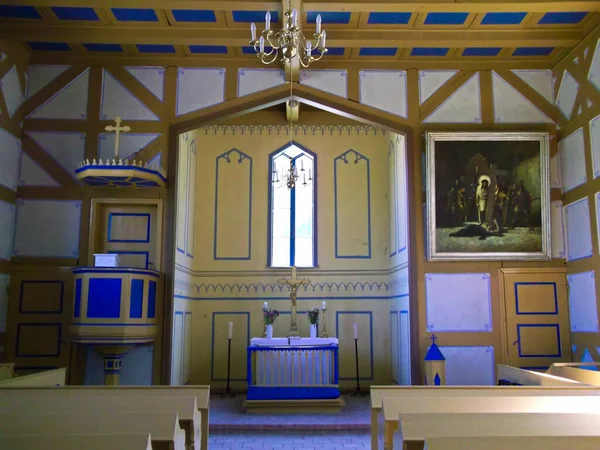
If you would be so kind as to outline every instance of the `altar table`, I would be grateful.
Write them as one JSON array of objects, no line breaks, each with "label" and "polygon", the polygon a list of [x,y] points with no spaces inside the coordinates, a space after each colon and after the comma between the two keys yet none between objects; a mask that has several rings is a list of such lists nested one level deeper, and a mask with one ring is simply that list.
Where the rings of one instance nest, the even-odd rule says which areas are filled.
[{"label": "altar table", "polygon": [[338,338],[302,338],[298,339],[282,338],[266,339],[256,338],[251,340],[251,344],[247,349],[248,391],[246,400],[287,400],[336,399],[340,397],[339,384],[339,371]]}]

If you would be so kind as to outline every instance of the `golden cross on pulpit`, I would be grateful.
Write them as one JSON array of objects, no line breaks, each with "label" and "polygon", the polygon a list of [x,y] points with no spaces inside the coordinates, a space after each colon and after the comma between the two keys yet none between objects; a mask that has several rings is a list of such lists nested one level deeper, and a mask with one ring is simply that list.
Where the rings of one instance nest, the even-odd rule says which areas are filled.
[{"label": "golden cross on pulpit", "polygon": [[280,278],[277,283],[286,285],[290,287],[291,313],[291,322],[289,332],[289,336],[299,336],[299,331],[296,319],[297,311],[297,288],[304,284],[308,285],[311,281],[305,278],[301,279],[297,279],[297,270],[295,266],[293,266],[292,269],[291,279]]},{"label": "golden cross on pulpit", "polygon": [[116,131],[115,140],[115,159],[119,160],[119,150],[120,132],[127,132],[131,131],[131,127],[127,126],[120,127],[122,120],[119,115],[115,119],[116,126],[111,125],[105,126],[105,130],[109,132]]}]

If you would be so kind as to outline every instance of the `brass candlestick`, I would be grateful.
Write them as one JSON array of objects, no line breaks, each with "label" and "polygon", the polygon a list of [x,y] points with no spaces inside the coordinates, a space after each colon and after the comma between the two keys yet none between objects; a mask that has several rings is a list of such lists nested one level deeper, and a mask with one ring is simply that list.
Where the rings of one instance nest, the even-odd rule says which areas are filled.
[{"label": "brass candlestick", "polygon": [[325,308],[321,310],[322,312],[322,316],[323,320],[321,337],[324,338],[328,338],[328,336],[326,328],[326,314],[327,308]]}]

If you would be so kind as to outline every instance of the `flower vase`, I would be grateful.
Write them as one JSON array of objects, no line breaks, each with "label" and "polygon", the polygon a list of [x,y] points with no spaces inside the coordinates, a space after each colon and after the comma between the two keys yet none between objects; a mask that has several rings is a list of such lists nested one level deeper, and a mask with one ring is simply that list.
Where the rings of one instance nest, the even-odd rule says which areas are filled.
[{"label": "flower vase", "polygon": [[311,324],[310,327],[310,338],[314,338],[313,339],[317,337],[317,324]]},{"label": "flower vase", "polygon": [[268,339],[272,339],[273,337],[273,325],[271,324],[267,324],[266,327],[266,338]]}]

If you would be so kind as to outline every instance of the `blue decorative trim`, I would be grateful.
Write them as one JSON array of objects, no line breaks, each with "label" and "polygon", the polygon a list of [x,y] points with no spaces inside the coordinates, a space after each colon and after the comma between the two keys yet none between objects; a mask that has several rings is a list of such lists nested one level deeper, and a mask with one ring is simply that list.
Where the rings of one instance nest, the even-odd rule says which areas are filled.
[{"label": "blue decorative trim", "polygon": [[148,269],[149,263],[149,252],[147,251],[122,251],[110,250],[110,253],[119,255],[123,254],[136,255],[145,255],[145,269]]},{"label": "blue decorative trim", "polygon": [[148,302],[148,306],[147,319],[154,319],[156,316],[156,300],[157,286],[157,282],[150,280],[149,283]]},{"label": "blue decorative trim", "polygon": [[106,327],[115,327],[113,326],[120,327],[147,327],[156,326],[156,323],[88,323],[90,322],[84,323],[72,322],[71,325],[76,326],[83,326]]},{"label": "blue decorative trim", "polygon": [[[192,259],[194,258],[195,233],[196,211],[195,204],[191,206],[189,200],[191,192],[195,194],[196,188],[197,166],[197,153],[195,139],[192,139],[189,146],[188,159],[189,162],[188,167],[188,179],[186,185],[187,189],[186,208],[185,249],[186,247],[185,255]],[[191,184],[191,174],[194,173],[194,185]],[[190,214],[192,218],[190,222]],[[190,233],[192,237],[190,238]]]},{"label": "blue decorative trim", "polygon": [[396,345],[398,364],[397,363],[398,376],[400,379],[400,364],[399,360],[400,356],[399,345],[399,333],[400,329],[398,323],[400,315],[398,310],[391,310],[390,313],[390,330],[389,334],[390,344],[390,354],[391,374],[391,378],[392,382],[398,385],[401,383],[398,380],[394,378],[394,372],[393,361],[394,359],[393,354],[394,346],[393,335],[392,331],[394,327],[394,321],[393,316],[396,316],[395,320],[396,336]]},{"label": "blue decorative trim", "polygon": [[87,313],[87,318],[102,319],[118,319],[121,315],[121,301],[123,285],[121,278],[90,278],[88,284]]},{"label": "blue decorative trim", "polygon": [[[371,247],[371,212],[370,189],[370,163],[369,159],[354,150],[350,149],[334,159],[334,202],[335,240],[335,259],[370,259],[372,254]],[[349,161],[348,157],[352,154],[354,154],[354,164],[357,164],[361,161],[365,161],[366,165],[367,185],[367,208],[368,250],[367,255],[341,255],[339,251],[338,238],[338,181],[337,183],[338,162],[341,161],[347,165]]]},{"label": "blue decorative trim", "polygon": [[[313,246],[313,267],[318,266],[318,211],[317,202],[318,198],[317,194],[318,190],[318,155],[296,141],[291,141],[291,143],[287,143],[269,154],[267,174],[268,191],[267,246],[267,266],[272,266],[272,255],[273,239],[272,235],[273,221],[273,202],[272,169],[274,160],[276,156],[293,145],[311,157],[313,161],[313,182],[312,186],[313,192],[313,218],[312,222],[313,230],[312,234]],[[291,204],[290,213],[290,267],[295,264],[295,222],[296,218],[295,203],[295,188],[290,191]],[[303,155],[298,155],[294,160]]]},{"label": "blue decorative trim", "polygon": [[[136,171],[144,172],[156,175],[160,177],[165,183],[167,180],[161,173],[153,169],[146,168],[137,166],[139,167],[135,167]],[[115,166],[103,165],[96,165],[92,168],[103,170],[115,170]],[[84,166],[75,170],[76,175],[77,174],[86,170],[90,169],[90,166]],[[123,166],[123,168],[130,168],[133,166]]]},{"label": "blue decorative trim", "polygon": [[73,317],[75,318],[79,318],[81,314],[81,307],[82,285],[82,281],[84,281],[80,278],[75,279],[75,293],[74,308]]},{"label": "blue decorative trim", "polygon": [[[184,185],[187,185],[186,180],[181,181],[183,176],[183,173],[179,171],[182,153],[181,148],[177,153],[177,176],[176,211],[176,242],[176,251],[184,255],[185,255],[186,238],[187,218],[188,212],[187,189],[183,203],[184,204],[180,204],[180,191],[183,191]],[[183,220],[184,224],[183,235],[179,237],[178,229],[180,209],[182,210]],[[189,138],[187,133],[183,133],[182,136],[183,141],[187,143]],[[187,161],[189,165],[189,157]],[[180,247],[180,243],[183,245]],[[179,241],[181,238],[182,242]]]},{"label": "blue decorative trim", "polygon": [[[289,296],[269,296],[241,297],[225,296],[227,297],[218,297],[214,296],[208,297],[193,297],[182,295],[174,295],[174,298],[185,300],[204,301],[229,300],[238,301],[260,301],[262,302],[267,301],[284,300],[289,301]],[[324,296],[298,297],[298,301],[311,301],[315,300],[320,301],[324,300],[328,301],[357,300],[369,301],[382,300],[388,301],[388,300],[400,298],[407,295],[399,295],[395,296],[335,296],[337,297]]]},{"label": "blue decorative trim", "polygon": [[86,274],[90,273],[109,274],[124,274],[141,275],[145,275],[152,276],[158,278],[160,274],[159,272],[152,270],[148,270],[132,268],[110,268],[88,267],[78,267],[70,270],[75,274]]},{"label": "blue decorative trim", "polygon": [[131,282],[130,291],[129,318],[140,319],[142,318],[143,307],[144,281],[143,279],[132,279]]},{"label": "blue decorative trim", "polygon": [[306,400],[311,399],[336,399],[340,397],[340,391],[338,386],[325,386],[321,387],[313,386],[309,387],[301,386],[296,387],[284,386],[248,386],[247,395],[247,400],[291,400],[302,399]]},{"label": "blue decorative trim", "polygon": [[[252,158],[239,150],[234,148],[216,157],[215,188],[214,226],[214,239],[213,260],[251,260],[252,222]],[[248,203],[249,207],[248,214],[248,242],[247,255],[222,257],[224,256],[218,256],[218,240],[217,236],[218,232],[218,206],[219,200],[218,196],[219,188],[219,165],[220,161],[224,161],[229,164],[231,163],[233,159],[231,155],[237,153],[237,164],[243,164],[244,160],[249,160],[249,182],[247,191],[248,193]]]},{"label": "blue decorative trim", "polygon": [[[517,334],[518,350],[518,354],[520,358],[560,358],[562,355],[561,343],[560,334],[560,328],[558,324],[517,324]],[[556,330],[557,348],[557,354],[526,354],[522,353],[521,340],[521,328],[553,328]]]},{"label": "blue decorative trim", "polygon": [[[374,366],[373,343],[373,315],[372,311],[336,311],[336,336],[340,337],[339,330],[340,315],[368,315],[369,321],[369,328],[370,350],[370,376],[366,377],[362,374],[359,374],[361,380],[373,380],[374,376]],[[356,375],[348,377],[339,377],[339,380],[356,380]],[[354,365],[352,365],[352,369],[354,372]],[[361,356],[359,352],[359,361]],[[361,337],[359,334],[359,340]]]},{"label": "blue decorative trim", "polygon": [[[411,372],[410,368],[411,362],[411,344],[410,339],[411,341],[410,326],[410,318],[408,310],[399,310],[399,324],[398,328],[399,328],[398,334],[399,344],[399,354],[400,352],[400,347],[402,341],[400,336],[401,328],[400,322],[403,315],[407,315],[406,320],[408,332],[407,352],[408,352],[407,356],[408,366],[408,378],[405,384],[410,385],[411,383]],[[399,360],[399,374],[401,378],[401,371],[403,367],[401,360],[399,356],[398,362]]]},{"label": "blue decorative trim", "polygon": [[[150,243],[151,223],[151,215],[147,213],[109,213],[108,223],[107,238],[107,242],[114,243]],[[128,240],[112,239],[112,221],[113,217],[143,217],[147,218],[146,231],[146,237],[143,239],[134,239]]]},{"label": "blue decorative trim", "polygon": [[[288,292],[288,288],[284,285],[277,283],[210,283],[192,284],[185,282],[181,284],[176,281],[176,288],[187,291],[194,290],[198,293],[201,292],[240,292],[270,292],[277,293]],[[319,292],[332,291],[339,292],[343,290],[364,291],[388,291],[388,284],[384,282],[311,282],[310,284],[299,287],[298,292]]]},{"label": "blue decorative trim", "polygon": [[[215,319],[217,315],[246,315],[247,319],[246,348],[250,346],[250,312],[213,312],[212,315],[211,340],[211,381],[226,381],[226,378],[216,378],[215,375],[214,359],[215,347],[215,337],[214,333],[215,329]],[[230,381],[248,381],[246,376],[243,378],[231,378]]]},{"label": "blue decorative trim", "polygon": [[[514,289],[516,309],[516,315],[558,315],[558,302],[557,287],[555,282],[514,282]],[[538,312],[521,312],[519,308],[519,300],[518,287],[521,285],[553,285],[554,301],[554,311]]]},{"label": "blue decorative trim", "polygon": [[[15,356],[18,357],[38,358],[59,357],[60,355],[60,347],[62,331],[62,323],[28,323],[22,322],[17,325],[15,349]],[[31,328],[38,327],[55,327],[58,331],[57,336],[56,349],[54,352],[38,354],[33,354],[21,353],[20,348],[21,330],[27,327]]]},{"label": "blue decorative trim", "polygon": [[[40,280],[22,280],[21,283],[19,297],[19,314],[60,314],[63,312],[64,292],[64,281]],[[60,284],[60,295],[59,306],[58,310],[36,310],[34,311],[25,309],[23,303],[23,296],[24,288],[25,284]]]},{"label": "blue decorative trim", "polygon": [[[394,225],[394,231],[393,236],[395,242],[390,239],[389,247],[389,257],[391,258],[397,254],[398,240],[398,233],[397,226],[398,228],[397,215],[397,201],[396,197],[397,193],[396,184],[397,186],[396,173],[396,149],[394,143],[390,141],[388,152],[388,170],[391,170],[391,179],[393,192],[389,192],[388,202],[390,206],[388,209],[388,219],[390,226]],[[390,238],[392,238],[392,233],[390,232]]]}]

